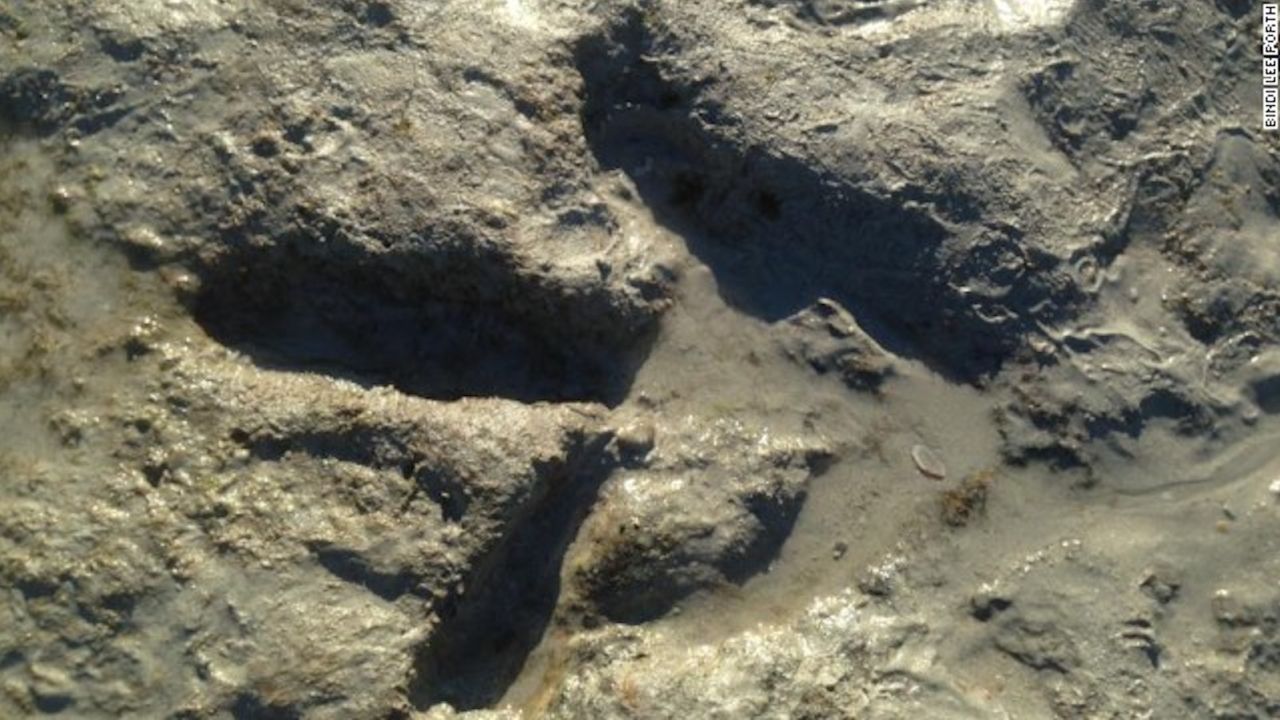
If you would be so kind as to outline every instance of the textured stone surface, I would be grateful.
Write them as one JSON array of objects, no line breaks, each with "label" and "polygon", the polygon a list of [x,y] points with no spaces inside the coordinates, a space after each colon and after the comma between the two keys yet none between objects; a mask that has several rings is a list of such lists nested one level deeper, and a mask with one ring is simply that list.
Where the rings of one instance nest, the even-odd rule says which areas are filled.
[{"label": "textured stone surface", "polygon": [[[1277,308],[1280,148],[1256,129],[1256,3],[1059,0],[549,0],[18,1],[0,7],[0,715],[84,717],[867,718],[1266,718],[1280,713],[1274,422],[1280,406]],[[921,478],[915,447],[933,452],[946,477]]]}]

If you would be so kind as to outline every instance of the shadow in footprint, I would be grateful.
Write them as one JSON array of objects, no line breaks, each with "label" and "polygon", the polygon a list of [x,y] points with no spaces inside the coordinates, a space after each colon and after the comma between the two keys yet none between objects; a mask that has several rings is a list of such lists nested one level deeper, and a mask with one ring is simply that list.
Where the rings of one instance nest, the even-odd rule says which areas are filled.
[{"label": "shadow in footprint", "polygon": [[551,474],[548,490],[517,525],[517,529],[487,563],[451,612],[442,611],[442,627],[419,657],[410,697],[417,708],[426,708],[445,701],[460,711],[493,707],[510,686],[551,622],[560,594],[560,572],[567,548],[577,533],[602,483],[612,467],[602,449],[609,438],[603,437],[589,444],[579,455],[580,461]]},{"label": "shadow in footprint", "polygon": [[[953,230],[922,205],[869,192],[825,171],[816,164],[726,139],[731,121],[712,103],[697,101],[698,88],[665,78],[658,61],[668,49],[646,26],[642,13],[630,12],[606,32],[579,42],[575,58],[586,88],[582,122],[591,149],[603,166],[626,171],[662,223],[684,236],[691,250],[711,268],[727,303],[770,322],[788,316],[826,296],[846,306],[881,345],[898,354],[920,358],[949,377],[970,382],[997,370],[1017,348],[1024,324],[1003,308],[985,308],[949,283],[970,272],[1010,286],[1006,298],[1017,307],[1033,307],[1045,292],[1019,278],[998,278],[987,254],[1021,255],[1015,231],[1002,229],[985,249],[979,244],[958,260],[946,254],[953,249]],[[957,192],[946,200],[950,215],[972,221],[979,213],[972,199]]]},{"label": "shadow in footprint", "polygon": [[[575,332],[573,317],[562,317],[556,330],[546,320],[521,313],[500,298],[519,293],[520,288],[492,289],[469,300],[461,293],[433,294],[431,277],[415,283],[394,282],[395,272],[371,267],[336,252],[326,262],[302,261],[287,255],[288,242],[280,242],[281,249],[235,252],[205,273],[202,289],[194,301],[194,316],[212,337],[251,356],[257,364],[270,368],[314,372],[347,379],[366,386],[389,385],[416,396],[447,400],[465,397],[502,397],[522,401],[597,401],[612,405],[622,401],[648,341],[641,335],[629,345],[602,341],[587,330]],[[528,298],[528,305],[537,305],[538,298]],[[477,285],[493,279],[476,278]]]}]

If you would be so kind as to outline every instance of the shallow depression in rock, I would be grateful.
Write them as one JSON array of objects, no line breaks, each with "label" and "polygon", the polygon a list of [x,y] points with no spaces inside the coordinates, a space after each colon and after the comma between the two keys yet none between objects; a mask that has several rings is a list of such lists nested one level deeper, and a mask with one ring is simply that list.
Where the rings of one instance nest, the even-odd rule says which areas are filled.
[{"label": "shallow depression in rock", "polygon": [[216,339],[245,352],[266,367],[324,373],[365,384],[387,384],[413,395],[447,400],[465,397],[503,397],[527,402],[585,400],[615,404],[624,396],[632,373],[648,341],[643,335],[631,338],[631,347],[594,341],[587,333],[571,333],[575,321],[566,317],[557,329],[512,308],[491,289],[480,300],[434,296],[431,277],[418,282],[378,278],[378,267],[366,268],[357,257],[349,265],[313,266],[278,255],[252,253],[227,260],[207,273],[199,293],[192,302],[195,317]]}]

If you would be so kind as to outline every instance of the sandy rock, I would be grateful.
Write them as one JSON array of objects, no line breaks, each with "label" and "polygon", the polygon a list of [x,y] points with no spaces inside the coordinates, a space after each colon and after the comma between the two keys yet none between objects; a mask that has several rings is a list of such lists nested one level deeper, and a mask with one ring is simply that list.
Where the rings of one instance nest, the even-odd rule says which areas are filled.
[{"label": "sandy rock", "polygon": [[[0,7],[0,717],[154,717],[874,717],[1267,717],[1277,715],[1276,364],[1280,158],[1257,124],[1256,12],[1245,2],[1100,3],[1083,0],[731,0],[226,2],[70,0]],[[924,437],[946,449],[945,463],[914,446]]]},{"label": "sandy rock", "polygon": [[822,472],[832,452],[821,444],[796,438],[770,438],[734,422],[691,420],[675,437],[699,437],[699,442],[668,443],[654,453],[644,468],[616,473],[604,487],[598,505],[569,557],[572,570],[570,597],[580,596],[581,612],[618,622],[637,623],[658,617],[689,593],[725,583],[740,583],[763,569],[778,551],[803,503],[809,478]]}]

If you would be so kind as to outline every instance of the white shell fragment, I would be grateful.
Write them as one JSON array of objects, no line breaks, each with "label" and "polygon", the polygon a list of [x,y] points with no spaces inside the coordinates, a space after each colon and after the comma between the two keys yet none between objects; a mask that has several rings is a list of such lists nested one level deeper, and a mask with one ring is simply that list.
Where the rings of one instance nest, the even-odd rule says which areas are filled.
[{"label": "white shell fragment", "polygon": [[936,479],[944,479],[946,475],[946,467],[939,455],[932,449],[922,444],[917,444],[912,447],[911,454],[912,459],[920,473],[928,477]]}]

